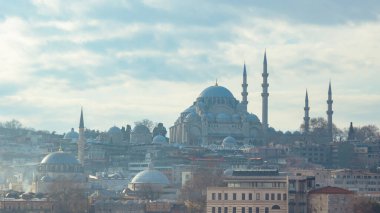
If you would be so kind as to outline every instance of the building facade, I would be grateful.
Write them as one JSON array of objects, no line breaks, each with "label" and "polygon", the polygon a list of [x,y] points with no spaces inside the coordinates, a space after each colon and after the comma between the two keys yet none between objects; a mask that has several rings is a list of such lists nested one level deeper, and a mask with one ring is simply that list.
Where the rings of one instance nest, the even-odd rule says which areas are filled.
[{"label": "building facade", "polygon": [[273,212],[280,213],[288,213],[288,180],[287,176],[280,176],[277,170],[246,170],[244,171],[233,171],[231,175],[226,176],[224,181],[227,183],[227,187],[211,187],[207,188],[207,213],[269,213]]}]

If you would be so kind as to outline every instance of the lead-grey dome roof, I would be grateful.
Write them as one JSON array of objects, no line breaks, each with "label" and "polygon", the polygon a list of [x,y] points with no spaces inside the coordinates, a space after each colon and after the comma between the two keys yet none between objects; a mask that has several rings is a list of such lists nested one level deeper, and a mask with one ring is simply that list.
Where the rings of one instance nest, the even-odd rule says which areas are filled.
[{"label": "lead-grey dome roof", "polygon": [[144,125],[140,124],[134,127],[132,132],[134,133],[143,134],[150,134],[150,132],[149,128]]},{"label": "lead-grey dome roof", "polygon": [[72,128],[70,132],[69,132],[64,135],[64,139],[68,139],[72,140],[80,138],[79,137],[79,133],[75,132],[74,128]]},{"label": "lead-grey dome roof", "polygon": [[157,135],[153,138],[152,143],[155,144],[165,144],[167,143],[167,139],[163,136],[161,135]]},{"label": "lead-grey dome roof", "polygon": [[229,98],[234,98],[233,94],[226,88],[222,86],[220,86],[214,85],[216,86],[211,86],[203,90],[199,96],[197,97],[202,98],[216,97]]},{"label": "lead-grey dome roof", "polygon": [[121,133],[121,129],[119,127],[115,126],[111,127],[108,131],[108,134],[112,134],[117,133],[115,134],[120,133]]},{"label": "lead-grey dome roof", "polygon": [[78,160],[72,155],[68,153],[61,151],[57,151],[59,152],[55,152],[51,153],[44,157],[42,161],[41,160],[41,164],[69,164],[71,165],[76,164],[74,165],[80,164]]},{"label": "lead-grey dome roof", "polygon": [[132,179],[131,183],[135,183],[152,184],[160,184],[165,185],[163,186],[169,185],[169,181],[167,177],[164,174],[157,170],[149,168],[149,169],[140,172]]}]

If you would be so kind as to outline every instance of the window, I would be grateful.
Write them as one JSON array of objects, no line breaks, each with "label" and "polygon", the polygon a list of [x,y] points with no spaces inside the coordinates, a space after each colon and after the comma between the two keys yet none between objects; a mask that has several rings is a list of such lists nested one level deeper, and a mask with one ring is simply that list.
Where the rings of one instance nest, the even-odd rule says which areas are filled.
[{"label": "window", "polygon": [[279,207],[281,206],[276,205],[272,206],[271,210],[272,209],[277,209],[277,210],[281,208]]},{"label": "window", "polygon": [[224,193],[224,200],[228,200],[228,193]]},{"label": "window", "polygon": [[269,193],[266,193],[265,196],[265,200],[269,200]]},{"label": "window", "polygon": [[218,193],[218,200],[221,200],[222,198],[222,194],[220,193]]},{"label": "window", "polygon": [[283,195],[283,200],[287,200],[287,194],[285,192]]},{"label": "window", "polygon": [[236,193],[233,193],[233,200],[236,200]]},{"label": "window", "polygon": [[216,194],[214,193],[212,193],[212,200],[215,200]]},{"label": "window", "polygon": [[222,213],[222,208],[220,207],[218,207],[218,213]]},{"label": "window", "polygon": [[245,193],[242,193],[242,200],[245,200]]},{"label": "window", "polygon": [[269,208],[267,207],[265,207],[265,213],[269,213]]},{"label": "window", "polygon": [[260,200],[260,193],[256,193],[256,200]]},{"label": "window", "polygon": [[224,207],[224,213],[228,213],[228,207]]},{"label": "window", "polygon": [[256,207],[256,213],[260,213],[260,211],[259,207]]},{"label": "window", "polygon": [[236,207],[233,207],[233,209],[232,213],[236,213]]},{"label": "window", "polygon": [[281,200],[281,194],[279,192],[277,195],[277,200]]},{"label": "window", "polygon": [[245,213],[245,207],[242,207],[241,212],[241,213]]},{"label": "window", "polygon": [[271,200],[275,200],[275,194],[273,193],[271,193]]},{"label": "window", "polygon": [[212,213],[217,213],[215,211],[215,207],[212,207]]},{"label": "window", "polygon": [[249,193],[249,197],[248,195],[250,201],[251,199],[252,201],[252,193]]}]

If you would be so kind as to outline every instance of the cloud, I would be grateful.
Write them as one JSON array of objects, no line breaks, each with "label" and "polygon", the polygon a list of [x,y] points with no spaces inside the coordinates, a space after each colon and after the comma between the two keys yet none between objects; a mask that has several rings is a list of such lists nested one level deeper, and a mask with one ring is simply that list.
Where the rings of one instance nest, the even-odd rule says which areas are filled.
[{"label": "cloud", "polygon": [[229,1],[191,2],[182,1],[174,2],[153,0],[141,1],[111,1],[100,0],[65,2],[57,0],[51,1],[33,0],[28,4],[19,5],[22,12],[13,10],[11,5],[5,5],[8,11],[0,9],[2,14],[0,21],[0,58],[2,62],[0,76],[3,81],[0,105],[4,113],[0,115],[0,119],[18,118],[27,126],[64,132],[77,124],[80,105],[85,107],[86,127],[103,130],[114,125],[122,125],[146,118],[163,122],[168,128],[183,110],[191,105],[201,91],[218,79],[220,84],[227,87],[240,99],[242,65],[246,61],[249,78],[249,110],[261,117],[261,77],[263,53],[266,48],[269,62],[270,124],[277,129],[296,130],[302,121],[305,88],[309,89],[312,117],[325,116],[327,84],[332,79],[334,98],[334,122],[344,128],[348,120],[364,124],[368,121],[379,125],[376,110],[380,102],[377,97],[380,60],[377,51],[380,47],[377,36],[380,32],[378,3],[371,2],[344,4],[339,0],[316,2],[291,1],[287,3],[240,1],[233,4]]}]

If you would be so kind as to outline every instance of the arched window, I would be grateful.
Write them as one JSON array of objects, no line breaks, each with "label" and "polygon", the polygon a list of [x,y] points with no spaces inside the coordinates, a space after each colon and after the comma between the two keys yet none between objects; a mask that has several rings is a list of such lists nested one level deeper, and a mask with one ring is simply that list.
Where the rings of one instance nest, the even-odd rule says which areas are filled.
[{"label": "arched window", "polygon": [[265,213],[269,213],[269,208],[267,207],[265,207]]},{"label": "arched window", "polygon": [[274,207],[273,205],[271,209],[280,209],[280,206],[276,205],[274,205]]}]

